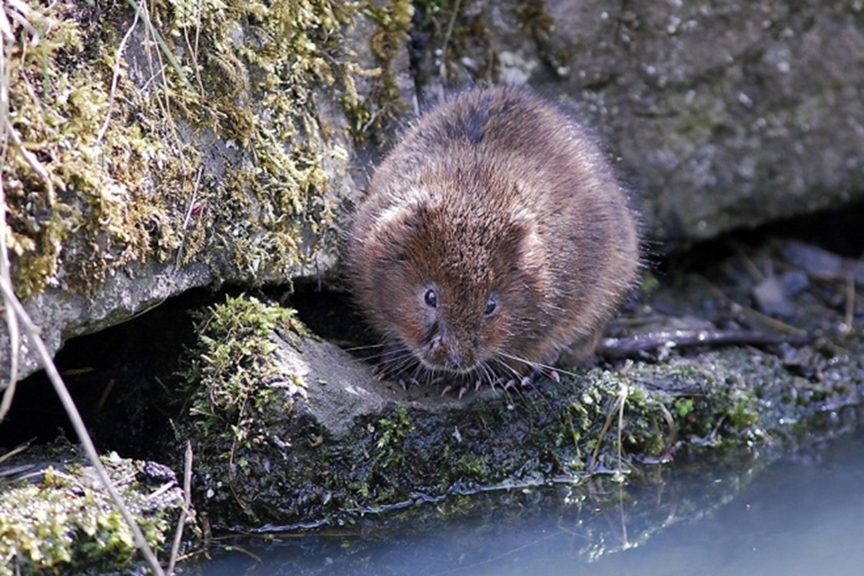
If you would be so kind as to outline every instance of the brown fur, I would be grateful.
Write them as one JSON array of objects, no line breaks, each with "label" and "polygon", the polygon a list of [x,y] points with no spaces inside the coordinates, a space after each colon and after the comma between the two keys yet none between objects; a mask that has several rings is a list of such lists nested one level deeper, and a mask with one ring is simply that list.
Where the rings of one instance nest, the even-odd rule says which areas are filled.
[{"label": "brown fur", "polygon": [[[408,349],[425,368],[457,373],[511,369],[554,362],[564,352],[571,361],[589,356],[602,330],[635,281],[639,259],[636,227],[625,197],[602,153],[575,122],[553,105],[519,88],[494,87],[473,89],[428,112],[377,168],[354,220],[347,246],[347,265],[354,296],[373,327],[390,343]],[[426,302],[430,288],[437,294],[437,308]],[[495,310],[486,314],[492,296]]]}]

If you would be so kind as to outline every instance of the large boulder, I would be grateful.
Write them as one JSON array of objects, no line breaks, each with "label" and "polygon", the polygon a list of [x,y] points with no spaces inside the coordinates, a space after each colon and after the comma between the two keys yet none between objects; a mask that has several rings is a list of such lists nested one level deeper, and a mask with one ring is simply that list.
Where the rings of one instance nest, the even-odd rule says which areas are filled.
[{"label": "large boulder", "polygon": [[424,12],[417,20],[427,33],[413,35],[426,48],[419,66],[429,84],[494,80],[528,84],[571,102],[619,160],[622,174],[631,181],[639,199],[648,235],[660,241],[690,241],[711,238],[731,229],[754,226],[864,199],[862,140],[864,116],[864,7],[858,0],[838,3],[738,2],[615,3],[602,0],[548,0],[542,3],[464,1],[458,16],[445,10]]},{"label": "large boulder", "polygon": [[[12,280],[52,354],[69,338],[112,325],[191,287],[217,283],[252,285],[290,282],[294,277],[324,273],[335,265],[340,233],[338,219],[362,187],[353,181],[357,166],[354,141],[364,133],[385,132],[403,106],[404,78],[392,70],[407,71],[407,56],[399,57],[410,21],[411,7],[403,2],[381,6],[322,0],[284,1],[187,12],[181,6],[166,2],[147,12],[123,3],[106,8],[71,2],[6,5],[14,41],[4,63],[9,75],[9,147],[2,169],[8,215],[5,241],[12,260]],[[10,341],[5,323],[0,323],[0,378],[8,379]],[[22,338],[19,378],[39,368],[26,339]]]}]

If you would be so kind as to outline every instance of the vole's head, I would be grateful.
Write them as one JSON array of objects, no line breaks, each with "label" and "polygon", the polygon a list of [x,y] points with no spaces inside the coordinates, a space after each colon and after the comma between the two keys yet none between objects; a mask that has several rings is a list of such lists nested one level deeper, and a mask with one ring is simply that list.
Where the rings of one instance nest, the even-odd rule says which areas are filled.
[{"label": "vole's head", "polygon": [[358,262],[354,266],[356,295],[376,328],[397,345],[403,345],[426,369],[457,373],[480,372],[486,375],[508,356],[518,353],[520,339],[530,338],[543,304],[542,244],[537,236],[530,216],[520,213],[503,216],[508,212],[480,206],[468,207],[449,204],[430,192],[418,191],[410,201],[380,211],[364,238],[353,238]]}]

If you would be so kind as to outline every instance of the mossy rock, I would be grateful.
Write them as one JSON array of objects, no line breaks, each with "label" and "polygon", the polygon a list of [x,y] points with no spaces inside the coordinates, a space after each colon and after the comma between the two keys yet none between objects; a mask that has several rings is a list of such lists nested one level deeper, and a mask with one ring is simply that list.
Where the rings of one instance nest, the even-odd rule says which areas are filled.
[{"label": "mossy rock", "polygon": [[[91,574],[122,570],[131,570],[141,562],[131,531],[84,457],[67,444],[61,442],[54,446],[28,450],[11,464],[0,467],[0,574],[38,573]],[[104,457],[102,462],[150,546],[160,558],[166,559],[184,500],[184,495],[172,471],[158,463],[133,461],[111,454]]]},{"label": "mossy rock", "polygon": [[838,406],[858,404],[861,368],[852,363],[843,368],[848,380],[832,376],[814,382],[798,375],[791,361],[754,348],[731,347],[675,356],[664,362],[637,361],[560,373],[560,382],[539,378],[528,387],[470,390],[463,398],[434,386],[403,386],[375,378],[366,364],[326,342],[309,338],[290,310],[243,296],[212,307],[200,320],[200,347],[193,351],[194,370],[190,371],[192,410],[181,435],[193,441],[199,470],[196,492],[212,523],[221,526],[340,524],[369,512],[497,488],[555,483],[582,484],[600,475],[624,482],[673,459],[680,450],[708,446],[715,450],[788,448],[803,440],[818,420],[825,403],[845,398]]},{"label": "mossy rock", "polygon": [[[191,287],[226,282],[258,286],[267,283],[289,283],[298,276],[325,273],[334,265],[340,234],[338,218],[361,190],[354,182],[356,141],[387,139],[403,109],[404,63],[395,59],[410,25],[411,5],[403,0],[384,3],[326,0],[232,1],[194,5],[183,2],[117,3],[104,7],[73,1],[3,5],[14,41],[4,56],[9,78],[9,145],[2,168],[14,284],[53,352],[69,337],[106,327]],[[6,380],[8,341],[5,324],[0,329],[0,371]],[[34,371],[37,362],[25,353],[20,366],[21,376]]]}]

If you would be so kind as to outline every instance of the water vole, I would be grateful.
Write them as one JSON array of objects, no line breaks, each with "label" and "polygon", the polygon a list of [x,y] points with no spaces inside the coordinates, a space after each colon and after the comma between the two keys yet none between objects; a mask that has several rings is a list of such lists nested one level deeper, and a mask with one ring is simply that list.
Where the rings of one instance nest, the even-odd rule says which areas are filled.
[{"label": "water vole", "polygon": [[554,362],[564,353],[570,361],[590,355],[599,335],[635,281],[639,260],[636,226],[625,196],[600,150],[571,118],[556,106],[524,90],[506,87],[487,87],[466,91],[423,115],[374,172],[366,196],[357,209],[347,242],[346,261],[353,295],[367,319],[393,349],[405,352],[389,355],[396,368],[418,363],[432,372],[475,374],[486,380]]}]

